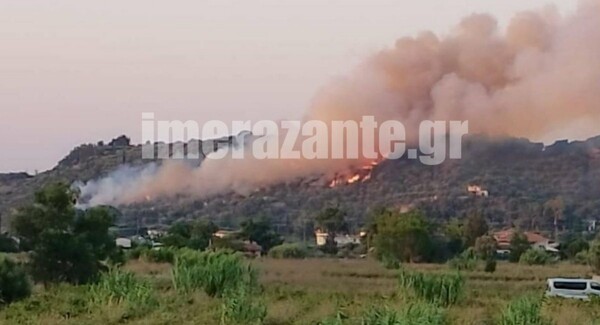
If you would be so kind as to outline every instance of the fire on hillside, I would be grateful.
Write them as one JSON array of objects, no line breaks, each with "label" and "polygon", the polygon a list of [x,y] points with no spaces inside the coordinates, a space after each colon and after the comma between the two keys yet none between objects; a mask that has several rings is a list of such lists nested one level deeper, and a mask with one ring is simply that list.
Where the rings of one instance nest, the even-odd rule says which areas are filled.
[{"label": "fire on hillside", "polygon": [[354,184],[360,182],[365,182],[371,179],[373,170],[380,162],[380,160],[374,160],[352,172],[348,173],[335,174],[333,179],[328,183],[328,188],[333,188],[342,185],[347,185]]}]

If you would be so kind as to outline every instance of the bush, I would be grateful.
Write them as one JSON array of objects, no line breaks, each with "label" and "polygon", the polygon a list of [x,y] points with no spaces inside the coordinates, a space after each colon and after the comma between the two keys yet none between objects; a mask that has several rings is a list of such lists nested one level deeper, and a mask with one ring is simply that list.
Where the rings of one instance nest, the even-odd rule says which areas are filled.
[{"label": "bush", "polygon": [[136,315],[140,315],[150,310],[155,306],[157,302],[154,295],[154,290],[151,284],[144,280],[139,279],[132,273],[123,271],[116,269],[112,269],[101,276],[99,281],[89,287],[89,292],[90,302],[93,304],[110,305],[115,304],[125,304],[129,312]]},{"label": "bush", "polygon": [[14,261],[4,256],[0,256],[0,304],[6,304],[26,298],[31,294],[32,285],[26,273],[22,267]]},{"label": "bush", "polygon": [[174,286],[176,290],[182,293],[186,293],[196,290],[203,289],[210,297],[221,296],[229,290],[234,290],[240,287],[245,286],[251,288],[257,287],[257,272],[248,264],[244,263],[243,255],[227,251],[207,252],[201,252],[184,249],[177,254],[172,271]]},{"label": "bush", "polygon": [[456,270],[465,270],[472,271],[476,269],[477,267],[478,260],[474,250],[471,247],[459,255],[455,257],[448,262],[449,267]]},{"label": "bush", "polygon": [[269,257],[279,259],[302,259],[307,257],[308,253],[307,248],[303,245],[293,243],[295,244],[282,244],[274,247],[268,252]]},{"label": "bush", "polygon": [[414,303],[416,304],[411,304],[398,312],[386,307],[371,307],[363,316],[361,324],[366,325],[401,325],[408,324],[431,325],[442,325],[446,323],[444,311],[439,307],[424,303]]},{"label": "bush", "polygon": [[400,286],[405,289],[410,290],[418,297],[423,299],[428,302],[438,304],[444,306],[448,306],[456,303],[462,294],[464,282],[463,277],[459,274],[427,274],[416,272],[401,270],[399,276]]},{"label": "bush", "polygon": [[541,249],[531,248],[523,253],[520,258],[519,262],[522,264],[531,265],[545,265],[551,263],[552,257],[548,253]]},{"label": "bush", "polygon": [[154,263],[172,263],[175,261],[176,249],[168,247],[157,248],[153,249],[145,250],[143,256],[146,261]]},{"label": "bush", "polygon": [[553,324],[541,316],[541,311],[542,303],[541,299],[535,297],[525,296],[512,301],[504,311],[502,314],[499,324],[502,325],[542,325]]}]

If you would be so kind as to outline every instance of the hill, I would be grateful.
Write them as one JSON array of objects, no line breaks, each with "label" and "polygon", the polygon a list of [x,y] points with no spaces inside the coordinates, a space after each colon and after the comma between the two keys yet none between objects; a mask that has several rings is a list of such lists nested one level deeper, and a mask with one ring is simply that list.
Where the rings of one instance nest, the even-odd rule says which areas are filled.
[{"label": "hill", "polygon": [[[261,216],[270,217],[282,233],[299,235],[312,229],[312,219],[317,211],[330,204],[338,204],[347,211],[351,227],[356,229],[363,225],[373,209],[384,206],[401,209],[418,208],[425,210],[432,219],[441,221],[463,216],[473,211],[481,211],[496,229],[515,224],[526,229],[549,230],[553,227],[554,213],[549,207],[551,201],[560,202],[559,227],[575,229],[584,227],[587,221],[600,215],[600,136],[583,141],[570,142],[560,141],[550,146],[514,138],[491,138],[483,136],[470,136],[463,142],[463,159],[449,160],[438,166],[427,166],[413,160],[383,161],[365,175],[363,170],[359,182],[345,179],[325,180],[321,177],[309,177],[260,189],[247,196],[226,193],[202,200],[184,196],[120,207],[122,224],[151,226],[165,224],[184,218],[204,218],[212,220],[224,227],[235,227],[242,219]],[[0,213],[5,216],[13,209],[30,200],[33,192],[44,184],[60,180],[68,182],[92,180],[106,175],[123,164],[137,166],[148,162],[141,159],[141,146],[130,145],[128,141],[107,144],[85,145],[76,148],[51,170],[34,176],[19,174],[0,174]],[[467,185],[477,185],[490,194],[486,197],[467,193]],[[215,146],[231,143],[232,137],[212,141]],[[9,224],[4,217],[3,226]]]}]

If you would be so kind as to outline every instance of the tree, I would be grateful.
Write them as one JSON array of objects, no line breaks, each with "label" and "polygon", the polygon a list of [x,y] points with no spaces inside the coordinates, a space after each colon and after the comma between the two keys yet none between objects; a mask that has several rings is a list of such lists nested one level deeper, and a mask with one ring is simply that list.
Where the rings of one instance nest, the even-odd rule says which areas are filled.
[{"label": "tree", "polygon": [[572,259],[580,252],[588,250],[590,246],[588,242],[585,239],[581,238],[576,238],[566,244],[566,248],[564,251],[565,255],[566,253],[567,258]]},{"label": "tree", "polygon": [[200,220],[195,221],[179,221],[172,224],[167,231],[167,234],[160,239],[165,246],[177,247],[179,248],[183,247],[187,247],[198,250],[204,250],[208,247],[213,236],[220,228],[210,221]]},{"label": "tree", "polygon": [[558,224],[563,218],[564,211],[565,207],[565,203],[561,197],[557,197],[548,201],[544,204],[544,208],[548,211],[553,221],[554,233],[554,239],[556,240],[558,236]]},{"label": "tree", "polygon": [[475,243],[475,251],[478,257],[483,260],[495,259],[496,252],[497,248],[497,243],[493,236],[485,235],[478,238]]},{"label": "tree", "polygon": [[343,231],[348,231],[348,225],[345,219],[346,215],[345,211],[344,211],[338,207],[328,207],[323,210],[317,215],[316,220],[317,226],[328,233],[335,235]]},{"label": "tree", "polygon": [[114,239],[109,233],[108,229],[114,222],[114,216],[106,207],[95,207],[84,211],[78,210],[74,207],[77,197],[77,193],[71,190],[68,185],[58,183],[46,187],[36,193],[34,203],[21,209],[16,213],[13,223],[13,229],[23,242],[32,249],[30,260],[30,266],[34,280],[45,283],[66,281],[72,283],[84,283],[94,280],[104,267],[103,262],[117,251]]},{"label": "tree", "polygon": [[452,256],[456,255],[460,253],[465,250],[464,228],[463,224],[457,219],[453,219],[445,226],[444,233],[447,240],[447,245],[448,251]]},{"label": "tree", "polygon": [[466,247],[470,247],[474,245],[477,238],[486,234],[488,230],[488,226],[485,219],[481,213],[473,213],[468,216],[463,229],[464,233],[464,241]]},{"label": "tree", "polygon": [[267,218],[262,218],[258,221],[255,221],[252,219],[245,221],[241,223],[241,227],[240,238],[246,240],[256,243],[261,246],[264,252],[268,252],[271,248],[283,244],[283,238],[271,228],[271,223]]},{"label": "tree", "polygon": [[510,248],[509,261],[515,263],[520,261],[521,255],[529,249],[530,245],[527,238],[525,234],[521,232],[515,231],[511,239],[510,244]]},{"label": "tree", "polygon": [[394,258],[403,262],[421,262],[429,260],[432,255],[432,249],[431,226],[420,212],[411,212],[403,214],[395,213],[385,213],[376,218],[376,226],[377,232],[374,236],[374,246],[379,259],[385,259]]},{"label": "tree", "polygon": [[348,230],[348,225],[345,218],[347,214],[343,210],[336,206],[337,207],[328,207],[321,211],[317,216],[315,221],[318,228],[319,228],[323,231],[327,232],[327,237],[325,247],[325,252],[334,254],[337,250],[337,243],[335,242],[335,238],[338,233]]}]

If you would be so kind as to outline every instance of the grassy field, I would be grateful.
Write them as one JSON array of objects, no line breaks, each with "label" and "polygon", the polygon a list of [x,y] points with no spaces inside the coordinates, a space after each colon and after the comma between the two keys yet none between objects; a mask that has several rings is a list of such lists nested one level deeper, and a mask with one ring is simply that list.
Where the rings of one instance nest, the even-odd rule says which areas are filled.
[{"label": "grassy field", "polygon": [[[398,270],[386,270],[373,260],[308,259],[304,260],[277,260],[264,258],[251,262],[259,271],[261,283],[264,289],[263,298],[268,309],[265,324],[316,324],[339,313],[346,315],[351,320],[372,306],[387,306],[400,309],[416,299],[399,288]],[[8,324],[220,324],[220,298],[211,298],[201,292],[183,295],[176,293],[172,286],[170,264],[158,264],[135,260],[128,263],[125,269],[150,282],[156,291],[157,301],[153,308],[139,312],[133,312],[121,303],[100,304],[91,309],[85,301],[85,287],[62,285],[45,289],[37,286],[33,296],[0,310],[0,323]],[[481,271],[463,272],[466,287],[459,302],[446,310],[449,324],[497,324],[501,314],[511,300],[526,294],[543,295],[546,278],[557,276],[592,276],[586,266],[563,264],[548,266],[527,266],[500,262],[495,273],[485,273]],[[582,302],[553,299],[544,301],[542,314],[552,319],[555,324],[600,324],[600,304],[595,302]],[[405,269],[428,273],[445,273],[452,272],[446,265],[420,264],[416,265],[405,265]]]}]

